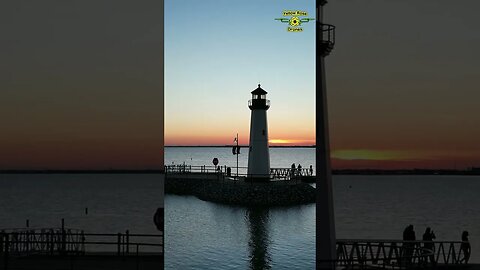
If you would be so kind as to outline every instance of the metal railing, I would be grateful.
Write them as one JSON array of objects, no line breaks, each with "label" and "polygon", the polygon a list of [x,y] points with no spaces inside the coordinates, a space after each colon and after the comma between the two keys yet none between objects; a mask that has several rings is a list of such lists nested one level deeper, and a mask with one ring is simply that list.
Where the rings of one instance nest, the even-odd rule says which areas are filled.
[{"label": "metal railing", "polygon": [[332,47],[335,43],[335,26],[330,24],[326,24],[322,23],[321,25],[320,23],[321,31],[321,35],[320,37],[322,42],[329,43]]},{"label": "metal railing", "polygon": [[268,109],[270,106],[270,100],[266,99],[252,99],[248,100],[248,105],[249,107],[257,105],[266,106]]},{"label": "metal railing", "polygon": [[[168,174],[216,174],[222,177],[232,177],[236,178],[245,177],[263,177],[268,178],[272,180],[301,180],[301,177],[314,176],[313,171],[308,168],[295,169],[289,168],[270,168],[270,175],[253,175],[247,173],[247,167],[238,167],[241,173],[237,174],[233,172],[236,167],[218,166],[208,166],[206,165],[198,166],[182,164],[176,165],[165,165],[165,173]],[[230,168],[230,176],[228,173],[228,168]]]},{"label": "metal railing", "polygon": [[438,264],[451,265],[468,263],[463,259],[467,256],[461,248],[463,242],[459,241],[412,241],[390,240],[345,240],[339,239],[336,243],[337,260],[334,262],[338,266],[342,266],[348,269],[354,268],[361,269],[370,267],[391,268],[405,269],[419,267],[432,266]]},{"label": "metal railing", "polygon": [[128,230],[124,233],[110,234],[86,233],[84,231],[73,229],[50,228],[48,229],[32,229],[4,231],[0,231],[0,254],[6,257],[31,255],[35,254],[40,255],[83,255],[91,253],[106,253],[116,255],[138,255],[145,252],[156,254],[163,255],[163,234],[130,234]]}]

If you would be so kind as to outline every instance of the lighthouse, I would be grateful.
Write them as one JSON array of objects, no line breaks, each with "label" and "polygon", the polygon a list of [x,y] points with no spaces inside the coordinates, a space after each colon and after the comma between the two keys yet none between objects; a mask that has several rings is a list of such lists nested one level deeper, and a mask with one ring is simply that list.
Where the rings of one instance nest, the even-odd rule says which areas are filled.
[{"label": "lighthouse", "polygon": [[248,163],[248,169],[247,173],[249,181],[269,181],[270,167],[268,136],[267,111],[270,106],[270,101],[266,99],[267,92],[261,88],[259,83],[257,90],[256,89],[251,92],[253,98],[247,103],[251,111],[250,133]]},{"label": "lighthouse", "polygon": [[333,201],[333,188],[331,176],[328,119],[325,65],[325,58],[333,49],[335,42],[335,26],[323,23],[323,7],[327,2],[327,0],[316,0],[317,13],[316,24],[317,29],[316,34],[316,50],[317,54],[316,61],[316,111],[317,115],[316,120],[316,188],[317,192],[316,223],[316,269],[336,269],[336,240],[334,210]]}]

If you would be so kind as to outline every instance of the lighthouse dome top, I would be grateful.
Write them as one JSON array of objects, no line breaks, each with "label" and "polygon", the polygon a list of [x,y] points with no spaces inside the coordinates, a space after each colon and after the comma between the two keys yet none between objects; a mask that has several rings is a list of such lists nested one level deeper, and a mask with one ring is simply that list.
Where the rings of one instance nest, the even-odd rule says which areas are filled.
[{"label": "lighthouse dome top", "polygon": [[252,91],[251,94],[256,95],[263,95],[267,94],[267,91],[263,90],[260,86],[260,84],[258,84],[258,88]]}]

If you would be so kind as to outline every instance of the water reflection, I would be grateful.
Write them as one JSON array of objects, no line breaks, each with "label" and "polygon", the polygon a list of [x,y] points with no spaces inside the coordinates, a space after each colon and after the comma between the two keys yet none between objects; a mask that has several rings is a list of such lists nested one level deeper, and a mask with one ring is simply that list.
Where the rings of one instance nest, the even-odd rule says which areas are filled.
[{"label": "water reflection", "polygon": [[269,237],[269,212],[268,208],[248,208],[245,215],[247,223],[249,234],[249,238],[248,245],[249,251],[250,269],[271,269],[271,255],[269,251],[269,245],[271,241]]}]

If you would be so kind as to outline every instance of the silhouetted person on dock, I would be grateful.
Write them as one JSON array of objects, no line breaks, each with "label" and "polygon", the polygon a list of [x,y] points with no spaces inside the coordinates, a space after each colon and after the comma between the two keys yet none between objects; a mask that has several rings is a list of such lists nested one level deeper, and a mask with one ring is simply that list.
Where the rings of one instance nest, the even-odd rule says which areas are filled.
[{"label": "silhouetted person on dock", "polygon": [[298,166],[298,176],[301,176],[302,172],[301,171],[302,167],[299,163]]},{"label": "silhouetted person on dock", "polygon": [[462,262],[468,263],[470,257],[471,249],[471,248],[468,237],[469,235],[468,231],[463,231],[462,234],[461,238],[463,243],[462,243],[460,248],[464,255],[465,256],[461,259],[461,263]]},{"label": "silhouetted person on dock", "polygon": [[295,175],[295,170],[296,168],[295,163],[292,163],[291,168],[291,177],[292,179]]},{"label": "silhouetted person on dock", "polygon": [[310,165],[310,170],[309,168],[310,172],[310,175],[313,176],[313,167],[314,166]]},{"label": "silhouetted person on dock", "polygon": [[[408,265],[412,263],[411,262],[415,245],[415,243],[404,243],[403,246],[403,256],[405,256],[405,261]],[[414,228],[414,226],[410,224],[410,225],[406,227],[403,233],[403,240],[406,241],[415,241],[416,239]]]},{"label": "silhouetted person on dock", "polygon": [[429,253],[432,252],[432,255],[429,255],[430,262],[433,264],[435,264],[434,257],[434,246],[433,239],[437,238],[436,237],[433,231],[430,227],[427,227],[424,234],[423,235],[422,240],[425,241],[423,246],[425,250],[426,249],[431,250],[429,251],[425,251]]},{"label": "silhouetted person on dock", "polygon": [[414,228],[414,226],[410,224],[410,225],[405,228],[403,235],[403,240],[408,241],[415,241],[416,239]]}]

